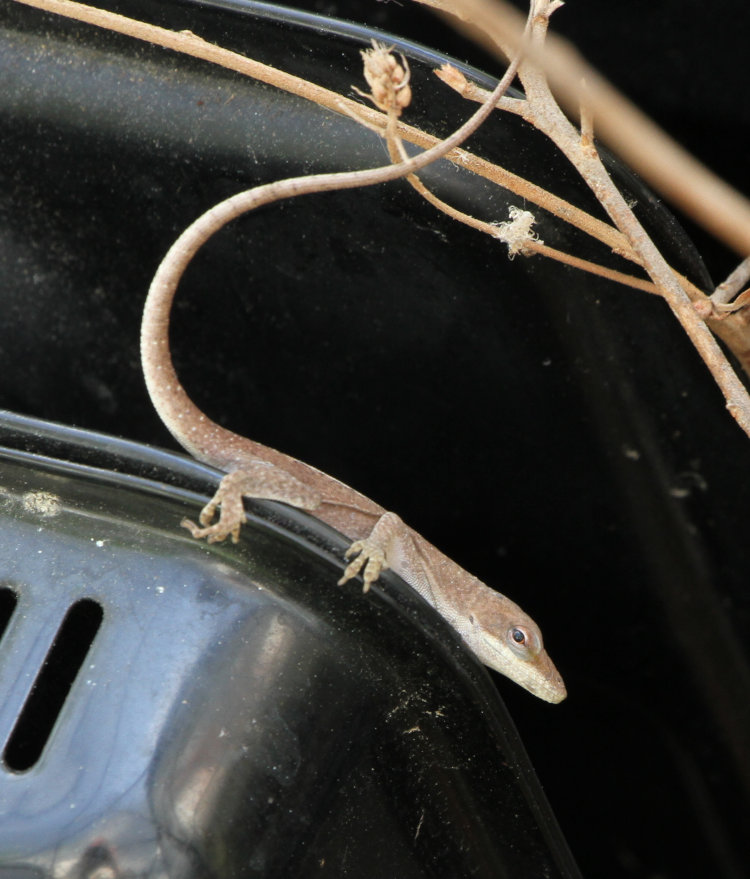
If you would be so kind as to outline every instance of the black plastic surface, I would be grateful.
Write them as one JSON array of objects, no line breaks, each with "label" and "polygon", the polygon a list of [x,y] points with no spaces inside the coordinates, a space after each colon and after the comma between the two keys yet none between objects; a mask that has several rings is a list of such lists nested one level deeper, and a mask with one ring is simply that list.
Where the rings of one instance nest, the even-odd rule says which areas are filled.
[{"label": "black plastic surface", "polygon": [[[46,458],[52,426],[3,416],[0,438],[9,449],[1,453],[0,595],[14,597],[0,644],[0,742],[4,743],[0,773],[0,875],[76,876],[111,875],[189,877],[344,876],[578,876],[512,724],[483,674],[465,655],[443,623],[404,586],[386,579],[365,598],[355,589],[335,589],[342,544],[324,526],[298,536],[267,518],[251,517],[237,548],[204,547],[176,528],[187,494],[111,468],[116,460],[136,471],[146,463],[133,446],[58,431],[58,445],[75,461],[83,443],[96,451],[102,470]],[[38,704],[44,678],[66,679],[70,670],[69,690]],[[164,458],[176,470],[205,470]],[[24,722],[36,711],[36,730]]]},{"label": "black plastic surface", "polygon": [[[750,789],[750,551],[746,540],[750,454],[709,377],[661,302],[534,259],[508,262],[498,245],[437,216],[402,184],[290,203],[234,223],[199,257],[179,295],[174,338],[182,378],[199,403],[227,425],[330,471],[397,512],[475,574],[520,601],[538,620],[572,694],[567,704],[550,709],[498,678],[561,823],[587,876],[747,875]],[[303,171],[357,167],[386,161],[382,143],[350,121],[202,64],[5,3],[0,111],[4,134],[0,202],[3,294],[1,402],[18,411],[161,444],[168,442],[143,391],[136,357],[142,299],[157,263],[184,225],[220,198],[260,181]],[[201,35],[345,92],[360,79],[357,41],[249,16],[249,5],[122,2],[118,10]],[[516,120],[497,117],[469,146],[596,212],[593,200],[550,148]],[[441,134],[465,118],[468,109],[414,60],[415,105],[407,119]],[[497,220],[517,201],[443,164],[429,175],[448,199]],[[629,193],[674,260],[700,284],[706,275],[689,243],[650,196],[631,181]],[[603,261],[610,256],[541,215],[538,232],[545,241]]]}]

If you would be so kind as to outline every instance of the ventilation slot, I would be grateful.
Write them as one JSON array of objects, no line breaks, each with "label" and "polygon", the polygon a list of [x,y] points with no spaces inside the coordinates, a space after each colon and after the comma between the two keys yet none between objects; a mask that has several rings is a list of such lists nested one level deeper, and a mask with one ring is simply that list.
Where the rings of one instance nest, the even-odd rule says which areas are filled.
[{"label": "ventilation slot", "polygon": [[70,690],[91,646],[102,621],[103,613],[101,606],[93,600],[85,599],[74,604],[67,613],[62,623],[7,743],[3,756],[4,764],[11,770],[21,772],[30,769],[38,760],[49,738],[55,723],[62,710]]},{"label": "ventilation slot", "polygon": [[9,624],[18,600],[15,591],[9,587],[0,587],[0,640],[1,640]]}]

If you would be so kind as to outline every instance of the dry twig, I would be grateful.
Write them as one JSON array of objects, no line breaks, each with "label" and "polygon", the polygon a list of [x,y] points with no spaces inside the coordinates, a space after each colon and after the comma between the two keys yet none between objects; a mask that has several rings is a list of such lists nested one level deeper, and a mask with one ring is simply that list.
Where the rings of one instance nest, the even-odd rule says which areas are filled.
[{"label": "dry twig", "polygon": [[[558,36],[550,36],[543,45],[533,47],[528,55],[529,61],[546,74],[556,94],[560,95],[564,106],[573,114],[577,113],[581,102],[581,82],[586,81],[586,102],[596,120],[598,136],[654,188],[710,232],[744,257],[750,253],[750,201],[727,184],[688,153],[583,60],[575,48]],[[505,0],[416,0],[450,16],[453,23],[471,25],[470,35],[475,37],[477,30],[488,37],[490,47],[500,51],[503,59],[519,44],[523,30],[523,16]]]},{"label": "dry twig", "polygon": [[[518,71],[525,93],[525,102],[515,102],[514,107],[524,118],[549,137],[580,173],[619,230],[627,239],[641,264],[659,290],[711,372],[725,397],[727,408],[750,437],[750,397],[699,312],[705,308],[701,302],[697,310],[679,280],[664,259],[609,176],[594,147],[591,135],[583,138],[564,113],[554,97],[547,78],[547,69],[558,70],[554,64],[542,64],[539,59],[547,59],[546,41],[549,17],[561,4],[556,0],[532,0],[534,19],[530,46]],[[515,10],[506,10],[503,2],[489,3],[484,0],[451,0],[451,11],[479,26],[495,40],[503,54],[509,54],[519,42]],[[732,338],[734,352],[746,370],[750,367],[750,346],[743,331],[747,326],[743,327],[736,323],[726,337]],[[599,90],[588,85],[586,97],[587,102],[600,118],[600,109],[595,96]],[[744,222],[750,251],[750,209]],[[445,8],[444,0],[418,0],[427,4]],[[731,210],[731,203],[725,203],[721,209]],[[683,175],[680,181],[681,190],[685,188]],[[570,80],[569,69],[563,79]]]},{"label": "dry twig", "polygon": [[[577,168],[614,221],[616,230],[528,182],[463,150],[452,148],[447,158],[495,182],[608,244],[614,251],[635,260],[649,272],[651,284],[555,251],[527,234],[521,250],[540,253],[651,292],[656,288],[665,298],[723,390],[729,410],[750,435],[750,399],[698,312],[711,319],[713,328],[728,343],[746,370],[750,371],[750,310],[740,298],[729,308],[722,308],[737,279],[728,280],[708,307],[706,297],[670,269],[610,179],[600,161],[593,142],[593,115],[599,131],[638,171],[721,238],[744,254],[750,252],[750,204],[682,151],[609,86],[560,40],[547,40],[547,25],[550,14],[561,5],[558,0],[532,0],[533,29],[526,59],[518,71],[526,92],[526,100],[502,98],[500,108],[523,116],[547,134]],[[189,32],[177,33],[67,0],[14,0],[21,3],[123,33],[224,66],[299,95],[331,109],[347,112],[374,129],[382,126],[380,114],[314,84],[213,45]],[[499,0],[417,0],[478,24],[508,58],[516,52],[523,30],[517,12]],[[386,126],[395,161],[404,157],[400,137],[428,149],[429,153],[387,169],[377,169],[376,180],[394,179],[434,160],[435,138],[389,117],[393,98],[379,92],[375,104],[387,112]],[[567,99],[579,106],[581,80],[587,80],[581,131],[576,130],[559,107],[548,84],[546,72]],[[416,177],[412,183],[443,210],[498,238],[498,228],[457,212],[428,192]],[[403,67],[395,82],[395,102],[403,109],[409,99],[408,75]],[[396,71],[391,62],[380,58],[390,72]],[[360,185],[375,181],[364,173]],[[373,74],[373,99],[379,86]],[[340,188],[334,182],[321,188]],[[300,191],[311,191],[305,183]],[[688,177],[692,186],[683,186]]]}]

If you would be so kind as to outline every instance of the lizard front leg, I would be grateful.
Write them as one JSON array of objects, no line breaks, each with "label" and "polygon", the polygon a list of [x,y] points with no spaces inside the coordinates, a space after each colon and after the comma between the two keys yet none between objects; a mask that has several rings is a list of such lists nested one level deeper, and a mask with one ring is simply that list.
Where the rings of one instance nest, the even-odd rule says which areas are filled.
[{"label": "lizard front leg", "polygon": [[338,584],[342,585],[362,572],[364,584],[362,592],[367,592],[372,584],[378,579],[382,571],[392,567],[397,546],[405,539],[409,539],[407,535],[408,530],[401,518],[391,512],[386,512],[380,517],[367,537],[356,541],[350,546],[345,555],[347,559],[354,557],[347,567]]},{"label": "lizard front leg", "polygon": [[[199,516],[200,526],[187,519],[182,520],[181,525],[190,531],[194,538],[206,538],[209,543],[220,542],[231,536],[232,542],[238,542],[240,529],[245,520],[244,498],[277,500],[305,510],[315,510],[322,501],[318,492],[279,467],[257,460],[224,476],[214,497],[204,507]],[[219,521],[213,522],[217,511],[220,506]]]}]

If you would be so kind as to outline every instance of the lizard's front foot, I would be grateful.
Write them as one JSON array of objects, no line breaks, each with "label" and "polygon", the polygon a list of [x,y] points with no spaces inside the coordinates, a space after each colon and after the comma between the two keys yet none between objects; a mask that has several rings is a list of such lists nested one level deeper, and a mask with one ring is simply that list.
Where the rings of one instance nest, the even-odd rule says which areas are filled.
[{"label": "lizard's front foot", "polygon": [[368,538],[361,540],[355,541],[349,548],[345,554],[345,558],[355,557],[346,568],[343,577],[338,581],[338,585],[342,585],[363,571],[363,592],[367,592],[372,584],[379,578],[381,572],[389,567],[386,559],[386,555],[379,543]]},{"label": "lizard's front foot", "polygon": [[344,555],[348,559],[356,555],[346,568],[343,576],[339,581],[340,586],[363,571],[363,591],[367,592],[383,571],[390,567],[389,556],[397,543],[402,542],[407,528],[395,513],[387,512],[382,514],[368,536],[353,543]]}]

